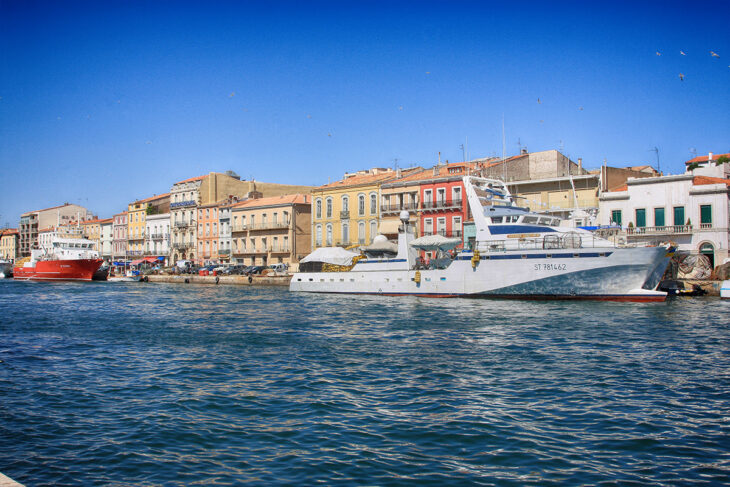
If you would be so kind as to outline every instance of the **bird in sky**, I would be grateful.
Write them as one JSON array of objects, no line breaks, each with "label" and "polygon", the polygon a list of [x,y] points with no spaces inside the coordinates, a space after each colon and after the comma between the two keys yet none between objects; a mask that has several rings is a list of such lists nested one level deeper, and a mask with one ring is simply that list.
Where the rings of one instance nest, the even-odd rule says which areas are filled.
[{"label": "bird in sky", "polygon": [[331,137],[333,135],[330,133],[328,133],[328,137]]},{"label": "bird in sky", "polygon": [[579,108],[580,111],[583,111],[584,108],[581,106]]},{"label": "bird in sky", "polygon": [[307,119],[311,119],[313,117],[309,114],[307,114],[306,117]]},{"label": "bird in sky", "polygon": [[661,56],[661,53],[658,51],[656,51],[656,55],[659,56]]},{"label": "bird in sky", "polygon": [[231,98],[233,98],[235,95],[235,91],[233,92],[231,92],[229,96]]},{"label": "bird in sky", "polygon": [[714,57],[719,58],[720,56],[716,53],[714,51],[710,51],[711,56]]},{"label": "bird in sky", "polygon": [[683,73],[679,73],[679,77],[680,81],[683,81],[684,79],[684,75]]},{"label": "bird in sky", "polygon": [[539,97],[537,100],[538,105],[539,104],[541,104],[541,101]]},{"label": "bird in sky", "polygon": [[403,106],[399,106],[398,109],[400,111],[404,110],[403,109]]},{"label": "bird in sky", "polygon": [[429,74],[431,74],[430,71],[426,71],[427,76]]},{"label": "bird in sky", "polygon": [[687,54],[683,51],[681,50],[680,50],[680,54],[684,56]]}]

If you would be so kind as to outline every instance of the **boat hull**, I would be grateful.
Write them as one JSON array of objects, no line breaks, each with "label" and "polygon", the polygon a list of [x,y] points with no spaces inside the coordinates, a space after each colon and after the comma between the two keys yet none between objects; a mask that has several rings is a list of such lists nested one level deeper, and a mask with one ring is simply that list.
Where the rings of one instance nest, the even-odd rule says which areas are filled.
[{"label": "boat hull", "polygon": [[14,279],[19,280],[54,280],[91,281],[94,274],[102,264],[104,260],[98,259],[76,259],[72,260],[57,260],[37,261],[33,267],[14,267]]},{"label": "boat hull", "polygon": [[668,262],[667,255],[672,252],[665,247],[646,247],[618,249],[584,249],[572,251],[556,251],[548,255],[543,252],[519,252],[482,255],[476,265],[472,265],[472,254],[464,252],[445,269],[423,270],[367,270],[367,264],[357,265],[349,272],[328,272],[298,273],[293,276],[290,286],[291,291],[389,295],[413,295],[425,297],[454,297],[520,299],[584,299],[622,301],[662,301],[666,299],[666,293],[653,290]]}]

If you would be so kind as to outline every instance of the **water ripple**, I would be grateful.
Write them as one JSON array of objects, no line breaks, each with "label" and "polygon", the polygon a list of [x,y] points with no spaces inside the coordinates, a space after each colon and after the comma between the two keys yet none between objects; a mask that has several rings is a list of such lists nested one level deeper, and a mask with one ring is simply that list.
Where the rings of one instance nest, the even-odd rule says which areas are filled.
[{"label": "water ripple", "polygon": [[276,288],[121,284],[25,283],[0,280],[4,319],[0,325],[0,471],[28,485],[191,485],[276,484],[381,485],[670,484],[721,484],[730,482],[730,458],[727,447],[730,394],[730,303],[702,297],[656,304],[486,301],[303,295]]}]

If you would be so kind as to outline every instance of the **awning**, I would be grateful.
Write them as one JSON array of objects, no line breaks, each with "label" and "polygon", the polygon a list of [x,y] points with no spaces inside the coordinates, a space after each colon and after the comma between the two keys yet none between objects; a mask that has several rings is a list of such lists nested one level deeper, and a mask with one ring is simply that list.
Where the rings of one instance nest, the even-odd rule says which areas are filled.
[{"label": "awning", "polygon": [[433,234],[435,235],[423,236],[410,242],[410,245],[414,248],[425,250],[439,250],[448,251],[462,244],[462,240],[458,238],[447,238],[439,234]]},{"label": "awning", "polygon": [[146,261],[143,259],[139,259],[137,260],[133,260],[131,263],[131,265],[138,265]]},{"label": "awning", "polygon": [[401,224],[400,220],[394,219],[389,220],[385,220],[380,223],[378,229],[378,233],[384,235],[389,235],[398,234],[398,229]]}]

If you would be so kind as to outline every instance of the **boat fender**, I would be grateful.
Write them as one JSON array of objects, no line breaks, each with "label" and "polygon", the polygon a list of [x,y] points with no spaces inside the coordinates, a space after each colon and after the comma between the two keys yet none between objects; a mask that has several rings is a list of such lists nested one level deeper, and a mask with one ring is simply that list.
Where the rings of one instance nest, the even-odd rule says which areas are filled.
[{"label": "boat fender", "polygon": [[421,282],[421,275],[420,271],[416,271],[414,276],[413,281],[417,283],[417,284]]},{"label": "boat fender", "polygon": [[184,282],[186,283],[186,284],[190,282],[189,278],[185,278]]},{"label": "boat fender", "polygon": [[471,264],[473,268],[477,268],[476,267],[480,261],[480,255],[478,250],[474,250],[472,259],[471,260]]},{"label": "boat fender", "polygon": [[215,283],[218,284],[219,282],[219,277],[216,277],[215,279]]},{"label": "boat fender", "polygon": [[251,275],[249,275],[248,278],[248,282],[251,283],[252,283],[253,279]]}]

